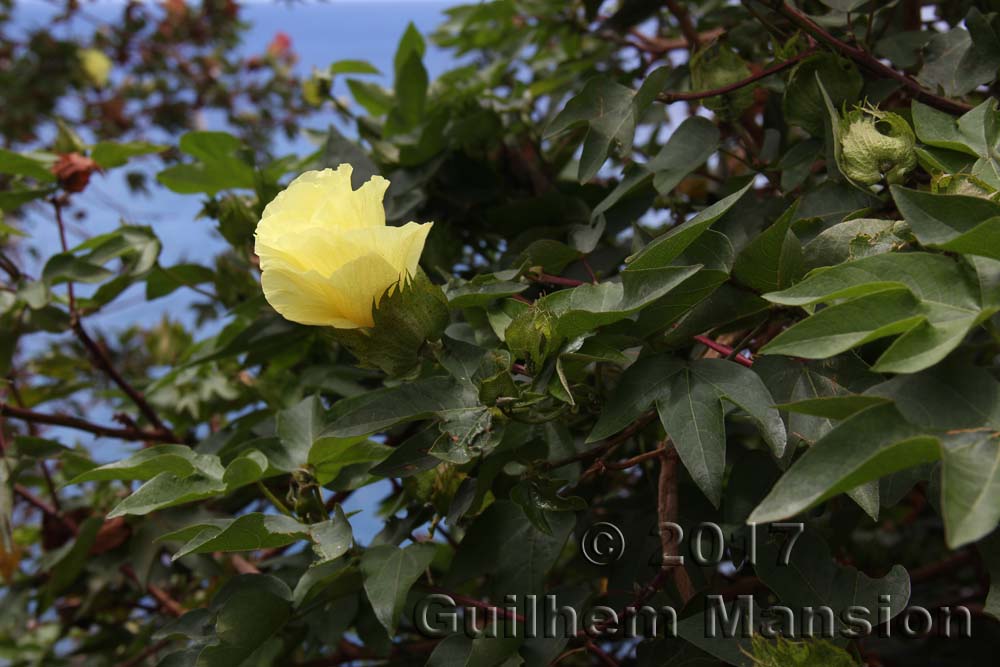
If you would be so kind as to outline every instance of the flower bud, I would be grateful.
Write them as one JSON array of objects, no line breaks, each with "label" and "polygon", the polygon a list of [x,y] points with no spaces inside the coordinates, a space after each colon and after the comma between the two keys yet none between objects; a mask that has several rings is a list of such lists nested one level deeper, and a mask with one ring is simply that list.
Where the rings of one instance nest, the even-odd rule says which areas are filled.
[{"label": "flower bud", "polygon": [[82,71],[88,80],[97,88],[102,88],[108,84],[113,64],[110,58],[100,50],[91,48],[77,50],[77,54]]}]

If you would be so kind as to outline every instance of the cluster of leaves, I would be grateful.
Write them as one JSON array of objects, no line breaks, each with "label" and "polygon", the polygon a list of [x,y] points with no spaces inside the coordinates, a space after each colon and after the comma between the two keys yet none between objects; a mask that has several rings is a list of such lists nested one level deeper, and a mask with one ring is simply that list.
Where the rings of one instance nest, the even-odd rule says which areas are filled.
[{"label": "cluster of leaves", "polygon": [[0,99],[5,110],[0,125],[4,145],[32,145],[51,133],[53,118],[64,114],[64,122],[78,132],[89,130],[104,139],[171,136],[197,125],[198,114],[220,111],[245,140],[260,149],[267,149],[278,131],[293,137],[310,108],[300,91],[300,82],[291,69],[296,57],[287,36],[279,33],[263,54],[247,57],[237,49],[247,26],[240,22],[240,4],[231,0],[209,0],[199,3],[172,0],[162,3],[125,2],[113,22],[94,24],[85,3],[67,2],[41,11],[52,13],[51,20],[25,31],[23,9],[8,1],[0,10]]},{"label": "cluster of leaves", "polygon": [[[1,438],[0,571],[6,578],[0,648],[12,665],[333,665],[369,660],[397,665],[854,665],[987,664],[995,653],[1000,600],[988,577],[1000,569],[1000,232],[1000,109],[991,97],[1000,67],[1000,19],[986,3],[840,0],[806,3],[498,0],[453,8],[433,38],[464,63],[430,83],[424,38],[411,26],[398,43],[391,90],[370,82],[367,62],[339,61],[304,84],[310,103],[334,110],[357,138],[330,127],[313,155],[276,158],[225,132],[189,132],[177,140],[180,161],[157,174],[163,188],[197,197],[230,249],[213,265],[164,265],[155,229],[134,222],[51,255],[36,279],[14,262],[21,213],[32,208],[60,227],[76,196],[51,170],[59,151],[0,151],[0,172],[7,174],[0,299]],[[418,279],[382,299],[371,332],[336,332],[289,323],[268,307],[260,292],[252,231],[262,210],[293,174],[350,161],[359,184],[375,172],[392,180],[385,207],[390,223],[434,220]],[[555,637],[421,634],[414,611],[431,592],[515,618],[535,594],[577,610],[669,605],[679,611],[678,639],[635,640],[562,631]],[[867,608],[880,631],[860,640],[815,641],[783,626],[788,641],[707,635],[712,596],[751,595],[759,606]],[[91,321],[137,284],[150,302],[187,288],[196,292],[202,327],[191,330],[176,315],[97,338]],[[893,637],[909,604],[974,608],[973,641]],[[585,558],[579,543],[596,521],[616,524],[625,540],[622,558],[601,567]],[[122,168],[154,144],[79,141],[73,150],[107,169]],[[122,459],[100,465],[98,437],[134,443]],[[785,546],[763,524],[795,519],[802,535]],[[718,562],[709,558],[707,523],[723,529]],[[666,523],[705,538],[676,544]],[[330,97],[345,85],[352,99]]]}]

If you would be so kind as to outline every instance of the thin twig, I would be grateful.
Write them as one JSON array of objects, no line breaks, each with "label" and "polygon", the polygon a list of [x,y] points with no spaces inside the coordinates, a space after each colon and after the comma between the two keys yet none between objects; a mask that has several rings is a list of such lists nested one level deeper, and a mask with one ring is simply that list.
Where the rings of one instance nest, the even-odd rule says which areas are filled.
[{"label": "thin twig", "polygon": [[[629,42],[630,45],[652,54],[659,55],[676,50],[689,48],[689,43],[687,37],[673,38],[662,38],[642,33],[638,28],[631,28],[628,34],[637,39],[639,43]],[[696,34],[699,44],[713,41],[725,33],[725,28],[715,28]]]},{"label": "thin twig", "polygon": [[676,564],[680,544],[674,538],[674,532],[666,529],[667,525],[676,523],[679,515],[677,481],[677,471],[679,456],[675,448],[671,446],[668,450],[661,453],[661,462],[658,483],[658,516],[660,524],[660,535],[664,569],[673,569],[674,582],[685,604],[695,595],[695,588],[683,564]]},{"label": "thin twig", "polygon": [[131,428],[121,428],[111,427],[95,424],[84,419],[68,415],[42,413],[27,409],[21,408],[5,403],[0,403],[0,415],[11,418],[17,419],[30,423],[43,424],[70,428],[91,433],[95,435],[133,441],[162,442],[176,442],[174,434]]},{"label": "thin twig", "polygon": [[[38,464],[43,476],[50,497],[53,505],[57,512],[62,512],[61,504],[51,472],[45,459],[39,457]],[[9,385],[11,394],[20,407],[24,408],[25,404],[22,395],[17,387],[13,375],[11,375]],[[27,422],[29,434],[36,437],[38,433],[37,425],[32,422]],[[2,429],[2,418],[0,418],[0,429]]]},{"label": "thin twig", "polygon": [[40,467],[49,495],[56,510],[61,512],[61,504],[52,475],[45,459],[39,457],[38,461],[39,469]]},{"label": "thin twig", "polygon": [[432,592],[445,595],[460,604],[485,610],[507,619],[513,620],[519,623],[525,623],[526,619],[523,615],[508,611],[503,608],[493,604],[462,595],[456,594],[438,586],[430,586],[429,588]]},{"label": "thin twig", "polygon": [[769,324],[768,320],[763,320],[750,331],[732,347],[732,351],[725,357],[728,360],[732,360],[738,355],[741,350],[748,348],[753,341],[764,329]]},{"label": "thin twig", "polygon": [[[96,367],[107,375],[132,401],[156,431],[169,435],[172,442],[181,442],[160,419],[158,415],[142,394],[129,383],[116,369],[105,351],[90,336],[84,327],[75,301],[73,282],[68,280],[67,286],[70,321],[70,327],[89,353]],[[62,212],[62,208],[65,201],[64,197],[56,196],[52,200],[63,253],[69,252]]]},{"label": "thin twig", "polygon": [[808,49],[787,59],[762,70],[746,78],[728,85],[708,90],[684,92],[663,92],[657,95],[657,101],[669,104],[680,101],[691,101],[704,99],[733,92],[791,67],[814,53],[815,49]]},{"label": "thin twig", "polygon": [[787,41],[789,36],[785,30],[771,22],[755,8],[753,0],[741,0],[741,5],[760,23],[775,37],[782,42]]},{"label": "thin twig", "polygon": [[71,312],[71,327],[90,354],[94,364],[108,376],[132,401],[155,430],[167,437],[169,442],[182,442],[162,421],[141,392],[136,389],[119,373],[102,347],[93,340],[84,328],[78,316],[74,317]]},{"label": "thin twig", "polygon": [[739,354],[733,354],[739,351],[729,346],[717,342],[703,335],[698,335],[693,337],[696,341],[744,366],[749,367],[753,366],[753,360]]},{"label": "thin twig", "polygon": [[[186,611],[182,605],[170,596],[170,594],[155,584],[149,583],[145,588],[148,593],[157,601],[163,611],[169,615],[176,617],[182,616]],[[128,564],[123,564],[119,569],[126,577],[134,583],[141,586],[141,584],[132,566]]]},{"label": "thin twig", "polygon": [[[65,226],[62,214],[62,207],[65,200],[60,196],[52,197],[52,201],[56,219],[61,247],[63,253],[68,253],[68,246]],[[69,307],[72,319],[76,309],[73,280],[67,282],[67,291]]]},{"label": "thin twig", "polygon": [[[8,376],[8,385],[10,392],[18,406],[21,408],[26,408],[28,407],[23,397],[17,384],[17,377],[13,369]],[[38,436],[39,432],[36,424],[32,422],[27,422],[28,431],[31,436]]]},{"label": "thin twig", "polygon": [[230,560],[235,570],[240,574],[260,574],[260,571],[258,567],[239,554],[232,554]]},{"label": "thin twig", "polygon": [[144,662],[148,658],[153,656],[169,644],[169,640],[162,640],[148,647],[132,658],[123,662],[118,664],[117,667],[136,667]]},{"label": "thin twig", "polygon": [[619,663],[611,656],[591,640],[587,640],[585,645],[588,651],[592,653],[607,667],[620,667]]},{"label": "thin twig", "polygon": [[604,468],[612,470],[624,470],[633,467],[642,463],[659,457],[665,450],[663,445],[653,450],[643,453],[622,461],[605,463]]},{"label": "thin twig", "polygon": [[378,660],[384,657],[386,662],[376,664],[393,664],[394,659],[400,658],[404,661],[412,661],[413,656],[427,654],[434,650],[440,641],[436,639],[394,644],[388,656],[380,656],[368,647],[358,645],[342,638],[338,644],[338,652],[334,655],[315,659],[304,663],[300,663],[295,667],[330,667],[364,660],[366,664],[375,664],[369,661]]},{"label": "thin twig", "polygon": [[974,561],[978,556],[975,550],[970,549],[951,554],[949,554],[946,558],[915,568],[910,571],[910,578],[912,582],[918,582],[933,578],[943,574],[949,574],[954,572],[958,568]]},{"label": "thin twig", "polygon": [[701,38],[692,21],[686,7],[681,3],[676,0],[665,0],[665,4],[667,8],[677,21],[681,32],[686,42],[689,49],[692,53],[698,50],[701,45]]},{"label": "thin twig", "polygon": [[626,441],[644,428],[656,418],[656,411],[647,411],[619,434],[583,452],[551,462],[543,462],[540,467],[544,470],[554,470],[573,463],[588,460],[599,456]]},{"label": "thin twig", "polygon": [[585,652],[588,650],[586,646],[579,646],[579,647],[567,649],[561,653],[549,663],[550,667],[554,667],[566,659],[573,655]]},{"label": "thin twig", "polygon": [[26,487],[15,482],[14,487],[15,494],[47,516],[60,522],[71,533],[75,535],[78,531],[78,527],[75,522],[61,513],[57,508],[38,497]]},{"label": "thin twig", "polygon": [[24,276],[20,270],[11,260],[1,253],[0,254],[0,269],[4,270],[8,275],[12,283],[16,283]]},{"label": "thin twig", "polygon": [[[62,523],[73,535],[78,535],[79,527],[71,519],[56,511],[54,507],[39,498],[21,484],[14,484],[14,492],[27,502],[41,511],[47,516]],[[179,617],[185,613],[185,609],[165,591],[154,584],[150,583],[144,588],[157,601],[164,612],[172,616]],[[122,564],[119,569],[124,575],[134,583],[141,585],[137,575],[130,564]]]},{"label": "thin twig", "polygon": [[571,287],[576,287],[585,284],[585,281],[542,273],[538,273],[525,276],[533,281],[545,283],[553,285]]},{"label": "thin twig", "polygon": [[851,45],[837,38],[820,26],[807,16],[790,5],[782,2],[776,9],[796,25],[819,40],[874,74],[897,81],[917,99],[937,109],[951,113],[963,113],[970,110],[971,106],[962,102],[938,95],[926,89],[914,79],[886,65],[862,48]]}]

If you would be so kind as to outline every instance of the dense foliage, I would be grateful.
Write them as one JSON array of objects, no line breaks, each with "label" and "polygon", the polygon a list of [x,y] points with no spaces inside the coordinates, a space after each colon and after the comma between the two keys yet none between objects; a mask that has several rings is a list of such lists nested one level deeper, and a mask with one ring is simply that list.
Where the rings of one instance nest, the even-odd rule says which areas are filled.
[{"label": "dense foliage", "polygon": [[[1000,600],[989,577],[1000,568],[1000,183],[1000,5],[990,0],[808,0],[797,2],[496,0],[452,8],[432,38],[461,64],[431,82],[425,67],[426,39],[412,27],[401,36],[388,89],[372,82],[373,66],[353,59],[297,79],[291,45],[281,34],[260,57],[235,55],[246,26],[234,1],[125,3],[121,22],[62,32],[58,23],[78,21],[87,3],[70,2],[52,30],[18,35],[6,1],[0,21],[0,210],[0,575],[0,661],[13,666],[518,665],[984,665],[996,662]],[[254,233],[265,207],[297,174],[350,163],[356,188],[378,173],[392,182],[383,202],[389,224],[434,221],[417,270],[377,299],[370,328],[308,326],[284,319],[263,296]],[[163,189],[200,199],[202,226],[210,219],[228,248],[211,264],[166,262],[156,228],[137,218],[75,244],[66,240],[69,221],[88,214],[87,188],[115,170],[131,171],[134,190]],[[678,613],[677,637],[625,637],[605,616],[588,629],[570,628],[565,610],[554,637],[524,635],[531,594],[578,611],[670,606]],[[155,303],[187,289],[194,297],[189,314],[165,307],[160,320],[115,328],[93,323],[128,297]],[[709,636],[705,622],[719,614],[713,596],[761,610],[757,637]],[[815,638],[766,611],[778,604],[797,610],[828,605],[838,616],[833,638]],[[448,595],[463,611],[468,627],[444,636],[418,627],[430,595]],[[309,155],[276,155],[276,136],[316,125],[321,147]],[[470,618],[478,611],[521,629],[493,637]],[[972,639],[957,637],[942,610],[968,610]],[[58,227],[62,248],[39,248],[33,239],[39,225]],[[870,610],[869,631],[851,635],[843,611]],[[904,611],[915,605],[930,610],[933,628]],[[99,454],[110,442],[126,454],[110,463]],[[225,127],[197,131],[208,111]],[[354,538],[377,520],[372,539]]]}]

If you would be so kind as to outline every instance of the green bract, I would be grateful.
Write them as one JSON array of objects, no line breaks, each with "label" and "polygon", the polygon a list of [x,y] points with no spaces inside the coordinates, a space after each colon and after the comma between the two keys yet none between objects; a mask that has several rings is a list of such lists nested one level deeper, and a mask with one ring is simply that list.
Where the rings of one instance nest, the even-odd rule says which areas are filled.
[{"label": "green bract", "polygon": [[864,85],[864,79],[853,63],[849,60],[830,53],[820,53],[807,58],[795,66],[789,75],[787,84],[782,100],[786,121],[800,126],[816,137],[822,137],[827,114],[825,103],[817,81],[822,81],[833,104],[837,108],[855,103]]}]

